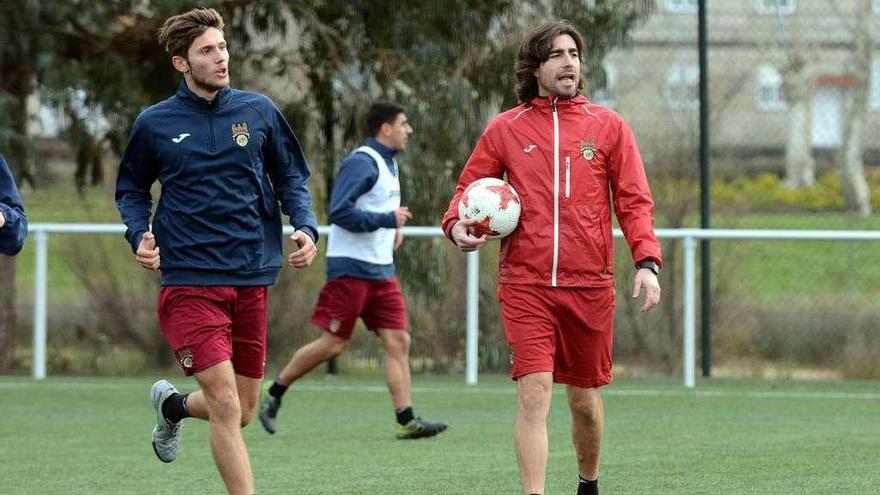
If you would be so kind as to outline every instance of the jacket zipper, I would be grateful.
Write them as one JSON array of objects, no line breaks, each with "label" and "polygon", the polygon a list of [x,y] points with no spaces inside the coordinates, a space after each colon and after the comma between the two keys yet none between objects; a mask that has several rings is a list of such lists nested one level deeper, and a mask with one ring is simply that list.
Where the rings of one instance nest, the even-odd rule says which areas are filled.
[{"label": "jacket zipper", "polygon": [[212,152],[216,151],[216,144],[214,128],[214,111],[212,108],[209,112],[209,125],[210,129],[211,147]]},{"label": "jacket zipper", "polygon": [[553,119],[553,149],[554,197],[553,228],[553,258],[551,278],[551,286],[557,287],[557,275],[559,252],[559,157],[559,126],[557,109],[556,104],[556,97],[551,103]]},{"label": "jacket zipper", "polygon": [[570,196],[570,189],[571,161],[569,156],[566,156],[565,161],[566,166],[565,189],[565,197],[567,200]]}]

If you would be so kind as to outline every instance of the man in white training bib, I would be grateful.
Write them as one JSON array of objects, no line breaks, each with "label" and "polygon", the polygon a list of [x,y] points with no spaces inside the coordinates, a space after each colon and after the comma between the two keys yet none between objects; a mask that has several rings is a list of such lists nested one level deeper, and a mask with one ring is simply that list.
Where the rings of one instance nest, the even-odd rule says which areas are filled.
[{"label": "man in white training bib", "polygon": [[332,190],[330,213],[331,230],[327,250],[327,281],[322,289],[311,321],[324,332],[320,337],[297,350],[263,397],[259,420],[271,435],[278,429],[276,419],[283,394],[293,382],[327,359],[338,355],[346,349],[358,318],[362,318],[367,328],[381,337],[385,350],[384,371],[397,419],[396,437],[402,440],[435,436],[447,428],[446,423],[425,421],[415,415],[412,407],[409,356],[410,337],[408,331],[406,306],[395,272],[393,253],[402,243],[402,227],[412,216],[407,206],[401,206],[399,172],[394,156],[405,148],[412,131],[403,107],[394,103],[378,102],[370,106],[365,117],[367,141],[343,160]]}]

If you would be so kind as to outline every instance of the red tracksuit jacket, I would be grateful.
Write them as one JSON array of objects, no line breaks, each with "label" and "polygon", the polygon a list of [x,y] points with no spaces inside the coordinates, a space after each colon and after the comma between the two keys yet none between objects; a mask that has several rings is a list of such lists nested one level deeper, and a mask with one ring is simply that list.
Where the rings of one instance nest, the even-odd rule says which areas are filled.
[{"label": "red tracksuit jacket", "polygon": [[649,259],[662,265],[661,250],[653,230],[653,202],[634,135],[621,116],[612,110],[589,102],[583,95],[570,99],[537,97],[497,116],[490,122],[461,173],[455,193],[443,218],[442,227],[448,238],[458,216],[458,203],[466,187],[474,180],[485,177],[506,178],[519,194],[522,204],[520,224],[514,232],[502,240],[499,273],[499,283],[576,287],[606,287],[614,285],[614,256],[611,213],[612,197],[614,210],[636,262]]}]

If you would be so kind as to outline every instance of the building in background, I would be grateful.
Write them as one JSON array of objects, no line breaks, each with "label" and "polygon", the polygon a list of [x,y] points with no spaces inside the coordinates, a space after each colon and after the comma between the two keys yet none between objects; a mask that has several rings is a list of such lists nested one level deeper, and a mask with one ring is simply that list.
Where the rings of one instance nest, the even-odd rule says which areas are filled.
[{"label": "building in background", "polygon": [[[858,31],[856,21],[865,0],[714,0],[708,3],[707,18],[712,150],[723,168],[727,156],[758,169],[781,170],[791,130],[804,125],[805,140],[821,165],[830,166],[844,139],[848,94],[858,81],[854,51]],[[658,0],[657,10],[646,23],[633,32],[631,44],[612,52],[605,60],[607,87],[593,95],[597,101],[612,105],[631,122],[647,155],[662,153],[666,143],[696,142],[699,106],[699,72],[697,44],[697,0]],[[865,130],[865,164],[880,164],[880,145],[866,138],[880,133],[880,51],[874,38],[869,78],[869,97]],[[880,0],[870,0],[873,33],[880,27]]]}]

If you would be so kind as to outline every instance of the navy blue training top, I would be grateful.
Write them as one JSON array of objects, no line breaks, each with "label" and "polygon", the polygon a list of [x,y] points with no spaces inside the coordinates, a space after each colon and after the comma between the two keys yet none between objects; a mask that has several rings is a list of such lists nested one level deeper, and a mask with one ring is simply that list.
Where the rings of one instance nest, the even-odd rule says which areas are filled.
[{"label": "navy blue training top", "polygon": [[286,120],[271,100],[260,94],[223,87],[210,103],[194,93],[182,82],[176,94],[142,112],[134,123],[129,141],[120,164],[116,187],[116,205],[127,228],[126,237],[135,252],[149,226],[152,204],[151,187],[157,179],[162,187],[152,226],[160,252],[162,285],[235,286],[261,286],[273,284],[283,264],[283,242],[280,210],[289,215],[291,224],[317,240],[317,221],[312,211],[311,196],[306,186],[310,173],[299,142]]},{"label": "navy blue training top", "polygon": [[11,256],[17,254],[21,249],[27,234],[28,224],[21,197],[13,177],[4,157],[0,153],[0,211],[5,219],[5,223],[0,229],[0,253]]}]

